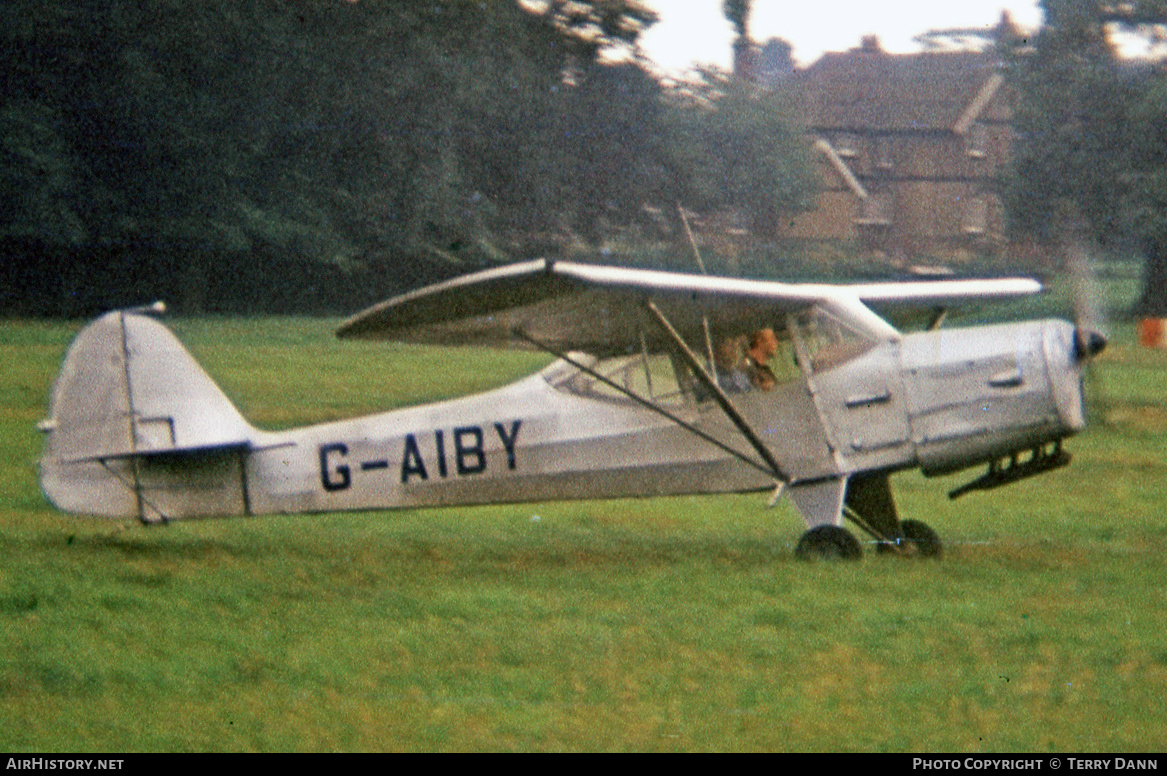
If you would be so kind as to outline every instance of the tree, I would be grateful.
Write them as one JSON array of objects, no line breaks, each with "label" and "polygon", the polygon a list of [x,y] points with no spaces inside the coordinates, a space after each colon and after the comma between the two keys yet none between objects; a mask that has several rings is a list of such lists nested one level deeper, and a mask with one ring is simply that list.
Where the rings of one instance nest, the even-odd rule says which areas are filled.
[{"label": "tree", "polygon": [[1167,81],[1160,75],[1150,85],[1132,111],[1129,134],[1132,139],[1133,171],[1129,178],[1130,198],[1133,204],[1133,222],[1145,256],[1142,292],[1136,306],[1136,313],[1153,317],[1167,317]]},{"label": "tree", "polygon": [[737,38],[749,39],[749,21],[752,11],[752,0],[723,0],[722,8],[724,17],[733,25]]},{"label": "tree", "polygon": [[621,141],[640,118],[648,122],[636,137],[651,140],[656,84],[634,65],[614,66],[600,61],[610,53],[633,52],[637,36],[656,16],[634,0],[478,2],[474,0],[329,0],[301,5],[269,0],[160,0],[156,3],[12,0],[0,6],[0,81],[8,101],[0,118],[0,147],[12,161],[1,176],[6,205],[0,212],[0,236],[72,247],[69,261],[101,279],[101,250],[131,251],[141,274],[176,270],[187,278],[182,294],[191,310],[203,305],[209,274],[232,256],[252,256],[251,263],[289,259],[350,269],[380,265],[405,284],[501,257],[494,245],[508,236],[555,228],[563,212],[574,223],[626,218],[645,175]]},{"label": "tree", "polygon": [[600,243],[605,230],[629,225],[643,218],[643,206],[669,196],[663,180],[661,126],[663,109],[661,85],[634,62],[617,64],[594,64],[586,69],[580,83],[571,91],[560,115],[559,133],[564,152],[561,162],[565,171],[575,183],[562,211],[565,225],[592,244]]},{"label": "tree", "polygon": [[52,254],[53,266],[23,276],[75,275],[102,288],[92,305],[127,304],[162,295],[189,310],[220,309],[225,288],[256,310],[267,297],[303,295],[307,276],[352,274],[370,280],[366,293],[389,293],[500,260],[560,234],[595,244],[645,217],[645,204],[672,212],[678,200],[703,209],[735,209],[758,231],[770,231],[783,211],[804,205],[811,179],[800,138],[780,98],[718,74],[685,88],[666,89],[641,65],[635,42],[656,15],[636,0],[322,0],[308,4],[269,0],[56,0],[11,0],[0,7],[0,81],[8,101],[0,112],[0,150],[7,158],[0,180],[0,257],[11,265],[33,254]]},{"label": "tree", "polygon": [[700,71],[698,80],[675,87],[668,96],[669,109],[666,119],[668,149],[667,163],[677,200],[696,210],[734,210],[744,215],[752,232],[774,236],[785,214],[811,209],[817,187],[801,127],[789,120],[795,113],[781,90],[761,90],[714,70]]},{"label": "tree", "polygon": [[528,9],[559,34],[561,40],[569,44],[566,50],[574,57],[580,57],[589,62],[596,62],[602,53],[619,54],[634,50],[639,35],[658,20],[659,16],[646,5],[636,0],[521,0],[520,5]]},{"label": "tree", "polygon": [[1128,162],[1125,143],[1117,136],[1124,124],[1127,93],[1122,87],[1116,54],[1097,19],[1077,12],[1084,0],[1047,0],[1047,23],[1038,34],[1032,51],[1023,54],[1014,73],[1014,84],[1022,95],[1014,115],[1014,130],[1017,137],[1013,157],[1013,175],[1006,199],[1015,229],[1048,244],[1060,238],[1052,230],[1068,207],[1078,212],[1095,239],[1106,240],[1122,230],[1113,217],[1123,171]]},{"label": "tree", "polygon": [[749,27],[750,17],[752,13],[752,0],[723,0],[722,10],[725,17],[731,24],[735,31],[735,38],[733,44],[734,61],[733,66],[735,75],[746,80],[752,80],[755,75],[755,68],[756,52],[750,36]]},{"label": "tree", "polygon": [[1167,240],[1161,239],[1167,195],[1160,173],[1163,137],[1154,124],[1167,116],[1167,107],[1163,103],[1162,74],[1120,61],[1111,36],[1116,29],[1159,37],[1167,23],[1167,3],[1159,0],[1112,4],[1095,0],[1044,0],[1045,22],[1031,47],[1016,51],[1011,58],[1014,84],[1020,94],[1014,119],[1016,137],[1012,174],[1004,189],[1014,231],[1056,245],[1068,218],[1084,229],[1087,237],[1105,246],[1133,240],[1146,250],[1146,277],[1141,307],[1167,310],[1167,291],[1161,280],[1167,278]]}]

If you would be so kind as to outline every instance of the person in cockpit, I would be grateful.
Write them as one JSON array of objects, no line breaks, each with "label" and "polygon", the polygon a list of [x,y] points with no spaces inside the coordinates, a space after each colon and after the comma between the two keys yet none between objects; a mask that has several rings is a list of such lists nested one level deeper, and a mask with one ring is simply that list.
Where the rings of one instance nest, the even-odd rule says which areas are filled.
[{"label": "person in cockpit", "polygon": [[746,341],[744,337],[735,336],[724,339],[719,345],[714,355],[715,360],[717,381],[720,388],[727,394],[738,393],[749,390],[754,386],[745,368],[747,363],[745,358],[744,345]]},{"label": "person in cockpit", "polygon": [[778,382],[776,375],[768,364],[779,351],[779,342],[773,328],[762,328],[755,332],[750,339],[741,368],[752,386],[758,389],[766,391],[772,390]]}]

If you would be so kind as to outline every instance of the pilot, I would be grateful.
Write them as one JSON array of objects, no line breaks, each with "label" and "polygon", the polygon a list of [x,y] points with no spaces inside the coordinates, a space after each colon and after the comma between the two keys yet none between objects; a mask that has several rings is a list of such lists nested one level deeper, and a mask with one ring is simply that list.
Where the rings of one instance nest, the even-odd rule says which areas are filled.
[{"label": "pilot", "polygon": [[746,351],[743,369],[751,384],[758,389],[766,391],[773,389],[778,381],[776,375],[767,364],[778,353],[779,347],[778,339],[773,329],[768,327],[757,330],[750,339],[750,343]]},{"label": "pilot", "polygon": [[737,393],[749,390],[753,387],[749,374],[745,370],[746,362],[743,357],[744,337],[729,337],[721,342],[715,352],[715,360],[718,386],[727,393]]}]

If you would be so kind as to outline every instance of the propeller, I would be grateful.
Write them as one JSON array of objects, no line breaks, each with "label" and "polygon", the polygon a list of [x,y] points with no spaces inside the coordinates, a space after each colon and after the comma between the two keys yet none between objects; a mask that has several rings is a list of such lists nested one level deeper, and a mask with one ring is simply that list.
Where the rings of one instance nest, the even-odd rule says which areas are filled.
[{"label": "propeller", "polygon": [[1092,361],[1107,347],[1108,341],[1105,311],[1106,307],[1104,290],[1099,282],[1084,239],[1076,237],[1068,242],[1066,252],[1066,267],[1069,276],[1075,328],[1073,350],[1073,357],[1082,367],[1084,380],[1094,398],[1093,402],[1100,416],[1099,420],[1105,424],[1109,415],[1107,408],[1108,404],[1100,376]]},{"label": "propeller", "polygon": [[1080,239],[1074,239],[1068,246],[1066,260],[1070,278],[1075,327],[1074,357],[1081,362],[1087,362],[1104,350],[1108,342],[1105,321],[1105,301],[1103,289],[1098,282],[1085,245]]},{"label": "propeller", "polygon": [[1108,342],[1107,338],[1097,331],[1079,328],[1075,336],[1075,345],[1074,356],[1079,361],[1087,361],[1105,349]]}]

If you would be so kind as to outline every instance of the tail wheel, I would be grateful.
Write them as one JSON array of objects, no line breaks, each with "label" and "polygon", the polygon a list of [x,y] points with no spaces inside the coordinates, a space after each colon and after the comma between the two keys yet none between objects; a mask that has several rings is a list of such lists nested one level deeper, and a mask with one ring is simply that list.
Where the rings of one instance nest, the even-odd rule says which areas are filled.
[{"label": "tail wheel", "polygon": [[795,550],[795,556],[802,560],[859,560],[862,555],[862,549],[858,540],[848,531],[842,527],[831,525],[822,525],[809,530],[803,534]]}]

